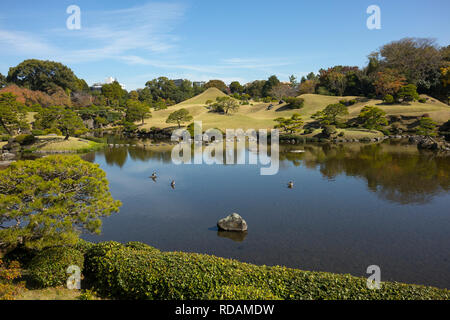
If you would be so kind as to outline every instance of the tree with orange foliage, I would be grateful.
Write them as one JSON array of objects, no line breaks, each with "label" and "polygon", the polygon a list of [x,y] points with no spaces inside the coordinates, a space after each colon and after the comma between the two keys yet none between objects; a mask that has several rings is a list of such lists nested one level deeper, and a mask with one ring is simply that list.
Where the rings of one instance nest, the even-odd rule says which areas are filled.
[{"label": "tree with orange foliage", "polygon": [[384,97],[389,94],[395,97],[399,91],[406,83],[406,78],[401,75],[394,69],[386,69],[383,71],[377,73],[375,77],[374,83],[375,90],[377,95]]}]

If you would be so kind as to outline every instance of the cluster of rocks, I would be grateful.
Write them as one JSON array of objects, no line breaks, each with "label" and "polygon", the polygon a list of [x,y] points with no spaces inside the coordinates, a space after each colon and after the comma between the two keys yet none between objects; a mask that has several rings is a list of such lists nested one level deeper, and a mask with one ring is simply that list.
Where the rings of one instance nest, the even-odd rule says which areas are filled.
[{"label": "cluster of rocks", "polygon": [[7,144],[2,147],[0,157],[0,161],[4,161],[9,162],[18,158],[18,154],[20,153],[21,149],[21,145],[13,139],[10,139]]},{"label": "cluster of rocks", "polygon": [[413,143],[417,144],[418,149],[423,150],[439,151],[444,152],[450,152],[450,143],[445,141],[446,140],[439,140],[428,136],[424,137],[423,137],[417,136],[419,137],[410,137],[409,140],[412,144]]},{"label": "cluster of rocks", "polygon": [[[345,138],[341,137],[336,137],[329,139],[322,137],[306,137],[286,138],[280,137],[280,142],[284,144],[301,144],[310,142],[314,143],[319,142],[348,143],[352,143],[361,142],[365,143],[374,142],[379,142],[391,139],[392,140],[409,139],[407,140],[411,143],[419,144],[419,142],[430,137],[407,135],[390,135],[386,136],[371,138],[367,137],[358,139]],[[442,137],[435,140],[434,139],[434,143],[437,143],[437,148],[435,145],[433,150],[445,150],[449,144]],[[423,149],[431,149],[434,147],[426,147]]]}]

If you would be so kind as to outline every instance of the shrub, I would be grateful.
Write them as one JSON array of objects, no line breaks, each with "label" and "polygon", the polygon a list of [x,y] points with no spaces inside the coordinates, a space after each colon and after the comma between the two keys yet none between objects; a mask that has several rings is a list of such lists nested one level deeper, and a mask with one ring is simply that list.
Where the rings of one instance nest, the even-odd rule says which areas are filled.
[{"label": "shrub", "polygon": [[146,244],[139,242],[129,242],[124,245],[128,248],[129,248],[137,250],[141,250],[155,253],[159,253],[161,251],[157,249]]},{"label": "shrub", "polygon": [[323,127],[322,132],[326,137],[329,137],[337,133],[336,128],[336,127],[331,125],[327,125]]},{"label": "shrub", "polygon": [[95,291],[89,290],[83,290],[83,291],[77,299],[78,300],[83,300],[81,301],[90,300],[97,300],[97,293]]},{"label": "shrub", "polygon": [[0,141],[4,142],[8,141],[11,137],[12,136],[7,135],[4,135],[0,136]]},{"label": "shrub", "polygon": [[14,281],[21,276],[20,264],[16,261],[11,262],[7,264],[0,259],[0,300],[14,300],[21,291],[25,289],[25,286],[23,282],[19,283],[14,283]]},{"label": "shrub", "polygon": [[59,129],[55,128],[52,128],[44,130],[44,133],[48,135],[49,134],[55,134],[59,136],[62,136],[62,132]]},{"label": "shrub", "polygon": [[425,98],[420,98],[417,100],[421,103],[426,103],[427,101],[427,99]]},{"label": "shrub", "polygon": [[45,131],[43,130],[38,129],[34,129],[33,131],[32,129],[32,134],[35,136],[40,136],[45,135]]},{"label": "shrub", "polygon": [[340,137],[344,137],[345,133],[343,132],[341,132],[337,135]]},{"label": "shrub", "polygon": [[389,104],[393,104],[395,101],[394,97],[392,95],[388,94],[384,97],[384,100],[383,98],[384,103]]},{"label": "shrub", "polygon": [[72,265],[78,266],[81,270],[83,269],[84,259],[82,252],[74,248],[68,247],[54,247],[45,249],[42,251],[31,260],[29,267],[29,271],[30,279],[35,286],[42,287],[50,287],[64,285],[66,282],[69,276],[66,272],[67,268]]},{"label": "shrub", "polygon": [[22,134],[17,136],[16,135],[15,140],[21,145],[29,145],[35,142],[35,137],[31,134]]},{"label": "shrub", "polygon": [[207,255],[177,252],[160,252],[156,250],[137,249],[134,245],[127,247],[115,242],[106,242],[94,246],[86,253],[85,269],[84,274],[95,290],[115,298],[136,299],[201,299],[212,297],[246,298],[251,295],[263,298],[302,299],[450,299],[450,291],[436,288],[395,283],[383,282],[380,290],[371,290],[366,287],[366,278],[359,278],[348,275],[304,271],[282,267],[257,266],[232,260]]},{"label": "shrub", "polygon": [[290,109],[299,109],[303,107],[304,105],[304,99],[295,97],[288,97],[284,99]]},{"label": "shrub", "polygon": [[303,134],[310,134],[314,132],[314,129],[310,127],[306,128],[305,128],[303,132]]},{"label": "shrub", "polygon": [[21,265],[22,267],[27,268],[32,259],[34,258],[39,251],[35,249],[31,249],[24,246],[18,246],[11,251],[6,254],[3,261],[7,262],[18,261]]},{"label": "shrub", "polygon": [[78,241],[75,245],[74,248],[84,254],[90,250],[94,245],[95,247],[95,243],[89,242],[85,240],[81,239],[78,239]]},{"label": "shrub", "polygon": [[230,286],[224,286],[220,287],[213,291],[208,294],[205,298],[209,300],[282,300],[277,297],[267,288],[258,288],[250,286],[240,286],[232,285]]}]

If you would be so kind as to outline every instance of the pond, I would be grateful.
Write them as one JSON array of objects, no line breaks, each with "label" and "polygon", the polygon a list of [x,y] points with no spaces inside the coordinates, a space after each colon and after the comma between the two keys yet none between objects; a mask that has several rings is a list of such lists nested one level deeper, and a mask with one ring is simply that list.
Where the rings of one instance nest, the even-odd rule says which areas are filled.
[{"label": "pond", "polygon": [[[377,144],[314,145],[310,144],[281,148],[279,173],[271,176],[261,176],[259,165],[176,165],[172,163],[170,146],[161,146],[150,150],[137,147],[109,148],[85,155],[85,159],[98,163],[107,174],[113,196],[124,203],[120,212],[104,219],[101,236],[85,235],[85,239],[96,241],[114,240],[119,242],[140,241],[166,251],[180,251],[205,253],[261,265],[280,265],[308,270],[350,274],[367,277],[366,270],[369,265],[380,266],[382,281],[396,281],[450,288],[450,158],[430,153],[421,153],[413,146],[391,141]],[[247,234],[218,232],[216,221],[234,212],[238,213],[249,223]],[[154,170],[159,176],[156,182],[149,178]],[[291,179],[295,184],[292,190],[286,186]],[[291,149],[301,149],[304,153],[293,153]],[[172,179],[177,182],[174,190],[170,185]]]}]

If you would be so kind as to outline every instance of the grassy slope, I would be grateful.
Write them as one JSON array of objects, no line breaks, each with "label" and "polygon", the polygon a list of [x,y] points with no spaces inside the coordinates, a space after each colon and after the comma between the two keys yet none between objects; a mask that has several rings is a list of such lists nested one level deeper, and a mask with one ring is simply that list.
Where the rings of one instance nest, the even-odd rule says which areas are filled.
[{"label": "grassy slope", "polygon": [[[312,94],[305,94],[300,96],[305,100],[304,108],[297,110],[285,110],[285,105],[274,104],[273,110],[267,110],[269,103],[258,103],[254,102],[250,105],[241,106],[238,112],[231,115],[222,115],[214,113],[209,113],[205,106],[206,100],[215,100],[216,97],[225,95],[222,92],[214,88],[210,88],[200,95],[165,110],[153,112],[153,117],[147,120],[143,128],[147,129],[153,126],[164,128],[171,125],[164,123],[170,113],[181,108],[186,108],[195,119],[203,121],[203,128],[206,129],[214,127],[221,129],[232,128],[240,128],[245,129],[252,128],[256,129],[263,128],[273,128],[274,123],[273,119],[280,117],[286,117],[290,116],[294,113],[300,113],[306,122],[312,121],[311,117],[314,113],[323,109],[329,104],[337,103],[342,99],[350,99],[355,97],[343,97],[327,96]],[[450,119],[450,107],[436,100],[431,98],[426,104],[415,102],[410,105],[383,105],[381,100],[370,100],[366,102],[361,102],[349,107],[349,119],[357,116],[362,108],[367,105],[374,105],[384,110],[389,115],[422,116],[425,112],[438,123],[442,123]],[[346,137],[376,136],[378,134],[369,132],[350,130],[346,130]]]},{"label": "grassy slope", "polygon": [[47,152],[62,151],[66,151],[75,152],[87,150],[94,149],[100,146],[100,144],[95,142],[74,137],[70,137],[69,140],[64,140],[64,136],[40,136],[39,139],[40,142],[37,143],[38,150]]}]

